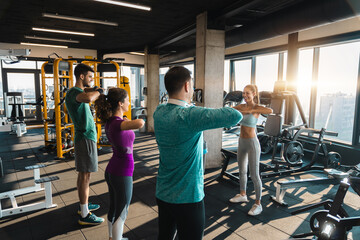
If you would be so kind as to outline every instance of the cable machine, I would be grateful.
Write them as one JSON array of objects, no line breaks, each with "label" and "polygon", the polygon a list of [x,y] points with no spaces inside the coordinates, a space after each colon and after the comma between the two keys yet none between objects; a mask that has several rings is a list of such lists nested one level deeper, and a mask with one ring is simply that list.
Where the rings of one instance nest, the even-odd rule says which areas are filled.
[{"label": "cable machine", "polygon": [[[74,86],[73,72],[74,68],[74,64],[81,61],[84,64],[86,64],[94,69],[94,84],[97,86],[103,86],[103,79],[116,79],[116,87],[125,89],[128,93],[130,102],[131,101],[130,82],[128,78],[124,76],[121,76],[121,68],[118,63],[112,60],[110,61],[82,60],[56,58],[53,62],[46,61],[42,66],[41,70],[42,96],[44,104],[42,109],[44,122],[44,134],[45,148],[53,150],[56,150],[57,158],[62,159],[64,158],[64,154],[73,153],[74,145],[74,137],[75,135],[74,126],[69,116],[64,102],[67,90]],[[95,112],[90,102],[90,106],[92,110],[97,131],[97,144],[99,148],[104,146],[111,147],[106,137],[102,132],[102,124],[99,119],[96,119]],[[54,103],[53,116],[49,116],[50,110],[51,110],[48,104],[50,97],[48,92],[49,88],[46,83],[46,79],[52,79],[54,86],[53,97]],[[104,72],[112,72],[116,73],[115,76],[107,77],[100,75]],[[128,111],[123,115],[129,119],[131,119],[131,105]],[[55,131],[55,137],[50,138],[50,133]],[[125,59],[113,59],[116,60],[122,61]]]},{"label": "cable machine", "polygon": [[[45,148],[56,148],[57,158],[64,159],[64,154],[73,152],[74,132],[74,125],[70,121],[64,101],[66,95],[66,91],[74,85],[73,74],[73,65],[78,61],[74,60],[65,60],[61,58],[56,58],[53,63],[45,62],[42,66],[41,70],[42,84],[43,100],[44,104],[43,107],[44,131]],[[51,118],[48,114],[49,111],[47,103],[48,95],[47,97],[46,80],[47,78],[53,79],[54,85],[54,90],[53,94],[54,100],[54,116]],[[49,139],[49,128],[55,128],[56,135],[55,139]],[[53,74],[49,78],[46,74]]]}]

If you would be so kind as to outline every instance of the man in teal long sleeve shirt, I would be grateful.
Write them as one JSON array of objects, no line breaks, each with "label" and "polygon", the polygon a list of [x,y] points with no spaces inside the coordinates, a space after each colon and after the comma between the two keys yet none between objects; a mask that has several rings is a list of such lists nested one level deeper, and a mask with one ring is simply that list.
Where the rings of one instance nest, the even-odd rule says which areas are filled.
[{"label": "man in teal long sleeve shirt", "polygon": [[165,74],[165,86],[169,95],[169,100],[167,104],[159,105],[154,113],[154,122],[155,134],[159,149],[160,155],[160,159],[156,190],[156,196],[159,209],[159,240],[168,240],[173,239],[177,229],[179,239],[202,239],[205,222],[203,179],[203,130],[234,126],[242,119],[241,113],[235,109],[229,108],[214,109],[191,106],[190,104],[193,93],[193,86],[190,71],[183,67],[173,67]]}]

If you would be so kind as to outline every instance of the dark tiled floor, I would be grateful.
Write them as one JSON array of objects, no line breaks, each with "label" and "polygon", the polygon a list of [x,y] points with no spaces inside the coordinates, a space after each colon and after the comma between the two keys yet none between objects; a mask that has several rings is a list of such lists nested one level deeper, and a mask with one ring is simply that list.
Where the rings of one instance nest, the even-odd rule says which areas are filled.
[{"label": "dark tiled floor", "polygon": [[[0,179],[0,192],[26,187],[33,184],[32,171],[23,171],[25,166],[43,163],[49,165],[40,171],[42,176],[59,176],[60,180],[52,182],[53,196],[53,202],[57,204],[56,208],[40,210],[26,214],[20,214],[0,219],[0,240],[15,239],[107,239],[107,224],[93,227],[82,227],[77,224],[77,217],[78,200],[75,182],[78,175],[74,169],[74,160],[55,160],[53,154],[42,151],[43,143],[43,136],[40,130],[29,130],[27,134],[19,138],[8,133],[8,126],[0,127],[0,156],[3,161],[5,176]],[[269,201],[269,196],[275,194],[275,184],[277,179],[268,179],[264,182],[263,201],[264,213],[255,217],[250,217],[246,214],[254,201],[254,197],[251,181],[249,184],[250,204],[229,204],[227,200],[238,192],[238,186],[226,180],[216,181],[221,169],[208,169],[205,175],[205,184],[206,226],[204,239],[257,239],[288,239],[291,234],[309,231],[309,219],[311,211],[294,216],[289,213],[295,208],[333,197],[337,189],[337,186],[315,186],[307,188],[289,189],[284,199],[290,204],[288,208],[280,207]],[[137,134],[136,142],[134,147],[135,159],[134,186],[133,196],[125,228],[125,236],[132,240],[143,239],[153,240],[157,238],[157,208],[154,195],[158,162],[158,152],[154,137],[146,134]],[[92,202],[100,203],[102,207],[95,214],[106,218],[106,213],[108,206],[107,186],[104,179],[104,170],[111,155],[110,149],[101,149],[99,153],[99,171],[92,175],[90,190],[90,198]],[[346,209],[351,216],[360,215],[360,198],[352,192],[347,194],[345,201]],[[18,204],[25,204],[42,201],[44,194],[40,192],[17,197]],[[360,239],[360,228],[355,228],[349,235],[349,239]],[[293,179],[314,177],[310,174],[289,176],[285,179]],[[9,200],[2,200],[2,208],[11,206]],[[231,161],[228,169],[237,170],[235,161]],[[232,144],[226,141],[224,145]]]}]

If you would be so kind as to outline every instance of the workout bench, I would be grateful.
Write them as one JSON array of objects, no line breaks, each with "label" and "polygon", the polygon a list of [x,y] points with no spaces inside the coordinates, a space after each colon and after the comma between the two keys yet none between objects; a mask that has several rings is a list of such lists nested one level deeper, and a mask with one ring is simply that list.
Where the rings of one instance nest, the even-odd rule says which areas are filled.
[{"label": "workout bench", "polygon": [[340,183],[343,179],[348,177],[349,175],[348,173],[344,172],[334,169],[324,169],[324,173],[326,173],[328,177],[322,177],[306,179],[294,180],[281,180],[277,181],[276,190],[276,196],[271,196],[271,200],[283,206],[287,206],[288,204],[283,200],[286,192],[286,189],[304,187],[312,186],[320,184],[331,184],[335,185]]},{"label": "workout bench", "polygon": [[[35,165],[26,167],[25,170],[34,170],[34,185],[29,187],[13,190],[6,192],[0,193],[0,218],[8,216],[26,212],[33,211],[45,208],[52,208],[57,206],[57,204],[53,204],[52,199],[52,194],[51,181],[59,180],[59,177],[55,176],[40,178],[40,169],[47,166],[43,164]],[[37,192],[45,190],[45,201],[30,204],[19,206],[18,205],[16,200],[16,196],[24,195],[30,193]],[[2,209],[1,202],[2,199],[6,199],[9,198],[11,202],[12,206],[11,208]],[[40,185],[44,182],[44,188]]]}]

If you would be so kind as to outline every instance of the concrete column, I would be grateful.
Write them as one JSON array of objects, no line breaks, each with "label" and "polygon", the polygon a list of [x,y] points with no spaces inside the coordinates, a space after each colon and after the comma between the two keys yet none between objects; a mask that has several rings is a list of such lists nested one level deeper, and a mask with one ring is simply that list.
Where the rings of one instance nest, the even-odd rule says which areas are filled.
[{"label": "concrete column", "polygon": [[146,130],[148,132],[154,132],[154,123],[153,114],[156,109],[159,103],[159,67],[160,69],[159,62],[159,54],[149,54],[146,48],[145,50],[144,68],[145,72],[145,86],[147,89],[147,93],[145,96],[145,105],[147,109],[147,113]]},{"label": "concrete column", "polygon": [[[217,30],[207,29],[207,13],[204,13],[197,16],[196,49],[196,88],[203,90],[203,101],[202,106],[210,108],[219,108],[223,106],[224,67],[225,41],[225,31],[221,30]],[[207,143],[208,152],[206,158],[205,168],[212,168],[221,166],[223,158],[221,154],[222,142],[222,129],[217,129],[213,130],[204,131],[204,139]]]}]

